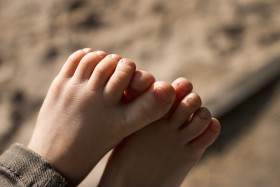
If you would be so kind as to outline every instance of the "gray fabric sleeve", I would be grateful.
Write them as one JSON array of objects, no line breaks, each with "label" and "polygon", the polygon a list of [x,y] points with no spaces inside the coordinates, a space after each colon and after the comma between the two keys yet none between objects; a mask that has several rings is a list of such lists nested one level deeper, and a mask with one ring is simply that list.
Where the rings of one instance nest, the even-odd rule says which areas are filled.
[{"label": "gray fabric sleeve", "polygon": [[39,186],[45,187],[56,186],[61,187],[68,186],[66,179],[59,174],[49,163],[37,154],[31,150],[19,144],[14,144],[5,152],[0,156],[0,186],[10,187],[19,186],[29,187],[30,186]]}]

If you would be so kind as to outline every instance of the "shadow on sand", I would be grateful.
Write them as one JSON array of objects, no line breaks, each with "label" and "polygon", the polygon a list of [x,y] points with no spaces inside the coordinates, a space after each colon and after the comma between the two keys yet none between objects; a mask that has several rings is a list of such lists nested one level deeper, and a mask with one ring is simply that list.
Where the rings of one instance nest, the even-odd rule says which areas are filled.
[{"label": "shadow on sand", "polygon": [[[280,98],[276,98],[274,93],[280,84],[280,77],[279,70],[277,70],[274,76],[271,75],[271,79],[261,88],[248,97],[242,102],[233,107],[233,108],[222,115],[220,115],[219,119],[222,125],[222,129],[221,134],[217,141],[208,149],[207,153],[220,152],[224,151],[224,150],[238,139],[249,131],[254,127],[256,116],[260,115],[266,108],[267,105],[272,101]],[[277,64],[279,67],[280,60],[278,60]]]}]

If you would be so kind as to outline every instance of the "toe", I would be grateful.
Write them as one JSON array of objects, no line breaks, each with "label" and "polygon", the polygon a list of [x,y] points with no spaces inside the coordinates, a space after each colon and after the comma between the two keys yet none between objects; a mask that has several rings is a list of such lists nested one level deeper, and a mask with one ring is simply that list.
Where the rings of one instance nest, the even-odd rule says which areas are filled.
[{"label": "toe", "polygon": [[186,126],[181,129],[180,130],[180,135],[183,140],[184,143],[187,144],[189,143],[203,133],[209,125],[209,124],[211,121],[211,114],[207,108],[202,107],[201,109],[194,114],[191,120]]},{"label": "toe", "polygon": [[150,89],[131,102],[125,106],[125,113],[124,111],[128,132],[132,133],[157,120],[162,117],[164,117],[171,107],[175,99],[175,92],[173,88],[169,83],[163,82],[156,82],[151,85]]},{"label": "toe", "polygon": [[144,71],[140,70],[136,70],[134,73],[134,74],[129,86],[125,92],[125,101],[128,102],[133,100],[137,97],[143,93],[147,90],[148,90],[151,85],[155,82],[155,78],[154,77],[151,73]]},{"label": "toe", "polygon": [[179,104],[185,96],[191,92],[193,88],[192,84],[188,79],[184,78],[177,78],[172,84],[172,85],[174,89],[176,94],[176,98],[171,110],[170,109],[169,115],[172,115],[174,111],[175,111]]},{"label": "toe", "polygon": [[186,96],[179,104],[177,108],[173,114],[170,118],[171,122],[172,125],[173,123],[173,128],[179,128],[189,119],[192,114],[200,108],[202,102],[201,99],[198,94],[192,92]]},{"label": "toe", "polygon": [[181,78],[176,79],[172,84],[173,87],[176,93],[176,100],[181,101],[186,95],[187,94],[191,92],[193,88],[192,84],[188,79],[184,78],[181,77]]},{"label": "toe", "polygon": [[135,71],[136,67],[135,63],[128,59],[121,59],[118,63],[118,64],[114,72],[107,83],[104,90],[104,96],[107,101],[114,104],[120,102],[124,94],[124,91],[127,89]]},{"label": "toe", "polygon": [[61,72],[60,70],[59,76],[67,78],[69,78],[73,76],[81,60],[88,52],[88,50],[78,50],[69,56],[66,62],[63,66]]},{"label": "toe", "polygon": [[219,121],[217,119],[213,118],[211,121],[211,122],[207,129],[198,137],[193,141],[190,144],[191,148],[200,150],[204,150],[212,144],[216,140],[220,133],[221,127]]},{"label": "toe", "polygon": [[90,48],[84,48],[83,51],[87,54],[91,52],[92,52],[94,51]]},{"label": "toe", "polygon": [[118,62],[121,58],[119,55],[112,54],[107,56],[102,60],[97,65],[93,71],[90,77],[88,84],[90,90],[94,91],[99,90],[104,88],[107,82],[115,70]]},{"label": "toe", "polygon": [[78,80],[80,80],[89,79],[93,71],[96,66],[106,55],[106,53],[102,51],[97,51],[93,52],[90,52],[83,57],[80,62],[74,75],[74,78]]},{"label": "toe", "polygon": [[150,73],[145,71],[139,70],[138,70],[134,72],[133,78],[129,86],[132,89],[139,92],[143,92],[147,90],[150,86],[151,84],[155,82],[155,80],[154,76]]}]

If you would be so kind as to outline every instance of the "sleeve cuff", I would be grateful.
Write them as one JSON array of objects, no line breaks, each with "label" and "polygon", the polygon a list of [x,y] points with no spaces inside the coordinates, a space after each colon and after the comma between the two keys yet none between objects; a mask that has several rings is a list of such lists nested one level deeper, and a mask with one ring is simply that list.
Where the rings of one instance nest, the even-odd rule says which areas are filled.
[{"label": "sleeve cuff", "polygon": [[5,152],[1,155],[0,160],[0,167],[5,168],[5,170],[8,170],[11,177],[17,180],[17,181],[25,186],[57,186],[61,187],[68,186],[66,179],[57,172],[49,163],[36,153],[20,144],[14,144]]}]

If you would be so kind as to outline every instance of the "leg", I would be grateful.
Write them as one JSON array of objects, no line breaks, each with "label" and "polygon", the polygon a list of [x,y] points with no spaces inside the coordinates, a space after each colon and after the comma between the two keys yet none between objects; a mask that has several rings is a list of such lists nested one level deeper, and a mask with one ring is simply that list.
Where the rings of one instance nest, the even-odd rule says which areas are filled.
[{"label": "leg", "polygon": [[62,69],[51,85],[38,117],[36,126],[28,147],[50,162],[57,170],[69,180],[72,185],[77,185],[91,170],[95,165],[104,155],[124,138],[154,121],[158,120],[168,112],[175,98],[175,92],[171,85],[165,82],[154,82],[146,92],[131,102],[127,103],[122,102],[123,95],[129,84],[135,71],[135,64],[131,61],[127,59],[123,59],[117,55],[107,55],[101,51],[93,51],[89,49],[79,50],[69,57]]},{"label": "leg", "polygon": [[201,103],[199,96],[191,91],[192,87],[190,83],[185,79],[179,79],[173,83],[177,96],[175,104],[167,117],[161,119],[128,137],[114,150],[109,160],[103,176],[100,183],[100,186],[127,186],[137,186],[141,187],[150,186],[179,186],[189,171],[196,163],[200,158],[205,150],[218,136],[220,129],[220,124],[216,119],[212,119],[208,109],[200,107]]}]

